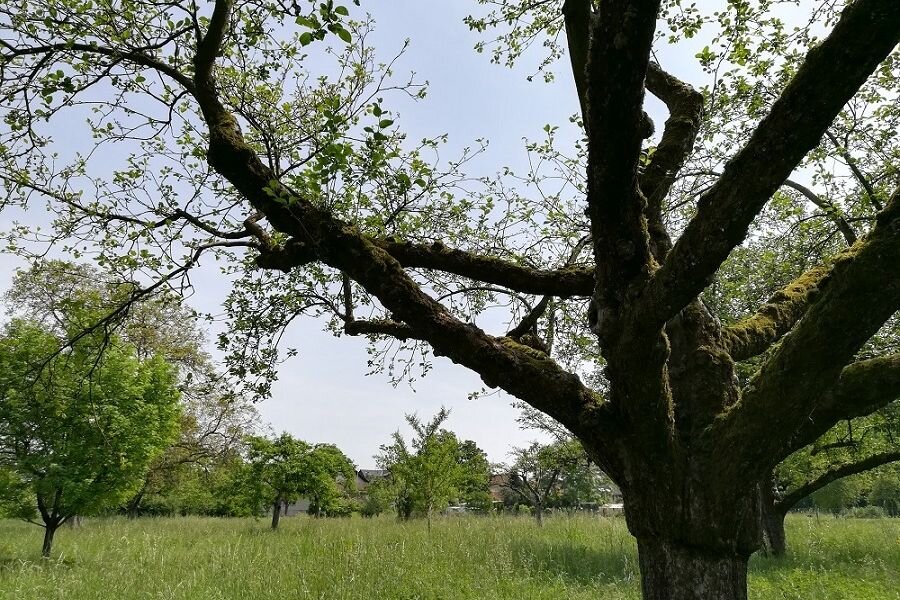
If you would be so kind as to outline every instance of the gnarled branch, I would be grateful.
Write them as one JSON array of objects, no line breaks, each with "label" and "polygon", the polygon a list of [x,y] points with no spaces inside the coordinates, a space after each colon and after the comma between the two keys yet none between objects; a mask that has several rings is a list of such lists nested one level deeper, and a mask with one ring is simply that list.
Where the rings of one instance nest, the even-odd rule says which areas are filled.
[{"label": "gnarled branch", "polygon": [[900,4],[893,0],[857,0],[845,9],[838,23],[825,41],[811,51],[797,73],[744,147],[726,166],[722,177],[699,199],[697,216],[692,220],[647,288],[641,304],[655,322],[663,324],[701,292],[733,248],[745,238],[750,223],[806,154],[817,145],[832,120],[900,40]]}]

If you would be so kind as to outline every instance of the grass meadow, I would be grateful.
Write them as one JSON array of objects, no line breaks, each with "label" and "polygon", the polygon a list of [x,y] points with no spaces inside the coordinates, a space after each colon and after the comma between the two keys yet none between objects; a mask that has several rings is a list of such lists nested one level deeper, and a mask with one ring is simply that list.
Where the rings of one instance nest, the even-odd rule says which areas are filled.
[{"label": "grass meadow", "polygon": [[[57,534],[53,560],[39,559],[41,529],[15,521],[0,521],[0,600],[174,599],[222,600],[293,599],[415,600],[634,599],[640,598],[635,546],[621,519],[560,516],[548,519],[542,529],[526,517],[440,518],[429,535],[424,522],[400,523],[391,518],[322,520],[300,517],[283,519],[280,531],[269,531],[266,520],[185,518],[124,520],[119,518],[88,520],[79,528],[62,528]],[[789,556],[776,560],[754,557],[751,563],[750,597],[757,600],[792,599],[838,600],[900,599],[900,519],[862,520],[791,516],[788,522]]]}]

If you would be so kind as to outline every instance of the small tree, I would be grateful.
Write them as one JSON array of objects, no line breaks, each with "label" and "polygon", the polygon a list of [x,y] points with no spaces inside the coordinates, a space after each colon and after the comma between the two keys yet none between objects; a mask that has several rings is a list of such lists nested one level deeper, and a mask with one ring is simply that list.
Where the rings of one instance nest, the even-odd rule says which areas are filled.
[{"label": "small tree", "polygon": [[893,517],[900,516],[900,472],[896,468],[887,470],[876,478],[873,484],[872,489],[868,497],[869,504],[883,508],[887,514]]},{"label": "small tree", "polygon": [[558,494],[564,474],[571,469],[580,461],[584,459],[584,453],[578,441],[571,440],[545,445],[535,442],[525,448],[514,448],[512,452],[513,462],[509,469],[505,486],[533,508],[533,513],[539,526],[543,524],[543,514],[553,496]]},{"label": "small tree", "polygon": [[449,411],[443,407],[431,421],[424,423],[414,415],[407,415],[406,419],[416,435],[408,446],[399,431],[393,434],[393,443],[381,447],[382,454],[378,457],[379,465],[390,472],[394,487],[394,501],[399,517],[405,520],[417,513],[426,517],[430,530],[433,513],[443,508],[457,493],[465,478],[465,470],[459,462],[459,445],[455,435],[440,428],[450,415]]},{"label": "small tree", "polygon": [[461,469],[461,478],[458,488],[458,500],[470,509],[485,511],[491,509],[491,498],[489,490],[490,480],[490,464],[484,451],[472,440],[466,440],[458,445],[457,461]]},{"label": "small tree", "polygon": [[285,433],[273,440],[262,437],[253,436],[247,437],[249,466],[248,474],[256,488],[260,504],[272,507],[272,529],[277,529],[283,505],[296,501],[304,495],[320,506],[327,506],[339,496],[336,479],[340,474],[347,480],[351,480],[355,471],[351,462],[333,445],[312,446]]},{"label": "small tree", "polygon": [[115,339],[92,333],[68,346],[36,324],[16,319],[6,327],[0,346],[0,467],[15,475],[16,515],[46,528],[41,554],[49,557],[57,528],[72,517],[121,503],[136,488],[153,458],[170,442],[176,430],[179,397],[172,369],[160,358],[138,361],[132,348]]}]

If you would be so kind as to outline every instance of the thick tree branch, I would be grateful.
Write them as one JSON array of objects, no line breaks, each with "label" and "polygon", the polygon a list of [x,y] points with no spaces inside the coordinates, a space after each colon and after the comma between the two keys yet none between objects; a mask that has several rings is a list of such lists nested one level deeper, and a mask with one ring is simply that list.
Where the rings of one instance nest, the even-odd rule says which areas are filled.
[{"label": "thick tree branch", "polygon": [[785,495],[775,503],[776,510],[781,513],[785,513],[802,500],[832,482],[853,475],[865,472],[880,466],[900,461],[900,450],[894,450],[873,455],[855,462],[840,465],[829,470],[818,477],[808,481]]},{"label": "thick tree branch", "polygon": [[857,0],[845,9],[839,21],[827,39],[811,51],[793,79],[744,147],[726,166],[723,176],[699,199],[698,212],[672,250],[663,266],[655,274],[641,302],[641,308],[651,314],[654,322],[662,324],[699,294],[734,247],[741,243],[752,220],[807,153],[817,145],[830,123],[900,40],[900,4],[894,0]]},{"label": "thick tree branch", "polygon": [[[844,369],[861,347],[900,307],[900,278],[889,276],[900,262],[900,195],[898,191],[880,215],[873,231],[836,259],[826,288],[789,335],[782,342],[747,388],[740,403],[718,421],[712,432],[718,431],[726,448],[740,448],[745,457],[732,463],[737,468],[764,465],[772,466],[794,450],[815,440],[840,420],[867,413],[890,400],[889,396],[896,391],[898,357],[891,357],[858,363]],[[857,386],[863,372],[870,383]],[[770,440],[766,445],[753,444],[754,439]]]},{"label": "thick tree branch", "polygon": [[591,0],[565,0],[563,7],[563,13],[571,66],[581,109],[582,115],[585,119],[588,112],[587,105],[587,75],[586,70],[592,12]]},{"label": "thick tree branch", "polygon": [[[410,327],[439,353],[479,373],[486,385],[502,388],[588,437],[602,436],[615,418],[602,400],[573,374],[563,370],[545,355],[506,338],[493,338],[476,327],[459,321],[439,303],[427,295],[405,271],[403,265],[384,248],[368,239],[353,226],[336,218],[280,182],[246,142],[235,119],[218,98],[212,70],[208,68],[209,77],[198,77],[196,97],[210,132],[207,159],[210,165],[236,188],[256,209],[264,214],[274,229],[294,239],[291,245],[304,261],[318,260],[346,274],[379,300],[395,319]],[[613,439],[600,439],[598,443],[611,463],[617,459]]]},{"label": "thick tree branch", "polygon": [[656,259],[661,262],[671,247],[671,242],[663,221],[662,208],[663,202],[692,149],[699,131],[703,108],[703,96],[687,84],[661,69],[655,62],[648,64],[646,87],[651,93],[665,103],[669,112],[662,137],[640,179],[641,190],[647,200],[647,219],[653,252]]},{"label": "thick tree branch", "polygon": [[[554,270],[543,270],[513,263],[497,258],[449,248],[439,243],[427,245],[391,240],[369,239],[370,243],[387,252],[405,268],[421,268],[441,271],[504,287],[519,293],[547,295],[565,298],[576,296],[590,296],[594,287],[592,270],[584,267],[571,266]],[[257,262],[262,267],[286,271],[314,260],[307,246],[294,242],[261,255]]]},{"label": "thick tree branch", "polygon": [[[593,236],[596,273],[595,300],[601,315],[613,316],[619,314],[629,288],[649,278],[652,262],[644,212],[645,201],[637,185],[637,172],[643,136],[641,126],[645,81],[659,4],[659,0],[604,0],[596,17],[592,18],[587,70],[588,94],[588,211]],[[611,319],[598,319],[597,329],[603,346],[614,343],[620,324]]]},{"label": "thick tree branch", "polygon": [[[852,363],[843,369],[837,386],[825,394],[814,416],[819,420],[837,422],[841,420],[863,416],[870,414],[900,397],[900,355],[890,355]],[[815,427],[814,422],[810,422],[807,427]],[[801,431],[801,435],[812,435],[805,433],[805,428]]]},{"label": "thick tree branch", "polygon": [[806,272],[773,295],[755,314],[733,325],[723,328],[723,338],[726,348],[734,361],[746,360],[764,352],[791,330],[805,313],[827,283],[831,268],[820,266]]},{"label": "thick tree branch", "polygon": [[230,18],[234,0],[216,0],[207,31],[203,38],[198,41],[196,54],[194,59],[195,73],[195,81],[206,81],[210,78],[216,57],[222,47]]}]

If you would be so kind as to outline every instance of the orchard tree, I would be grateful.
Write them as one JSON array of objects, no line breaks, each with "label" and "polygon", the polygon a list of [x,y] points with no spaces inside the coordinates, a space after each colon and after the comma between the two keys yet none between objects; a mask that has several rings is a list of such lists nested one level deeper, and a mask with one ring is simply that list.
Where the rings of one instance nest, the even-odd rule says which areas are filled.
[{"label": "orchard tree", "polygon": [[416,435],[408,444],[399,431],[394,433],[392,443],[381,447],[381,454],[376,458],[380,468],[389,471],[392,485],[395,507],[400,518],[406,520],[416,514],[425,516],[430,531],[433,514],[446,507],[451,499],[457,497],[461,487],[467,483],[466,465],[470,462],[465,456],[461,456],[459,442],[453,433],[441,428],[449,416],[449,411],[443,407],[429,422],[422,422],[416,415],[407,415],[405,419]]},{"label": "orchard tree", "polygon": [[808,497],[848,477],[868,472],[900,460],[900,407],[894,402],[871,415],[839,424],[820,439],[790,456],[777,467],[769,484],[761,486],[763,507],[764,529],[768,551],[777,556],[785,553],[786,547],[784,521],[786,513]]},{"label": "orchard tree", "polygon": [[[747,557],[762,543],[759,487],[782,459],[813,442],[842,420],[871,413],[898,397],[900,362],[896,347],[861,356],[860,351],[900,306],[900,279],[892,275],[900,256],[900,201],[896,189],[900,4],[893,0],[816,1],[797,6],[786,23],[782,3],[765,0],[684,6],[675,0],[482,0],[492,11],[468,20],[471,28],[499,34],[483,43],[498,61],[516,63],[531,44],[549,50],[542,72],[567,50],[583,136],[561,166],[581,165],[583,177],[558,194],[528,194],[493,179],[482,194],[461,188],[463,157],[443,169],[428,157],[437,142],[405,145],[389,105],[398,94],[421,95],[414,81],[397,81],[366,44],[367,24],[354,23],[342,4],[271,1],[162,3],[149,0],[14,0],[0,7],[0,93],[7,130],[0,139],[6,204],[30,207],[46,202],[54,223],[52,236],[20,225],[10,238],[11,250],[26,253],[46,241],[143,274],[147,282],[135,295],[185,285],[187,271],[212,252],[229,258],[239,278],[225,304],[234,328],[219,341],[231,350],[232,369],[267,394],[282,330],[301,314],[329,315],[333,331],[398,341],[415,365],[427,346],[565,425],[624,493],[628,527],[637,540],[645,599],[746,598]],[[849,250],[831,252],[735,321],[722,321],[701,298],[731,255],[766,231],[760,219],[789,179],[810,171],[857,211],[858,238]],[[708,83],[699,92],[649,58],[689,47],[686,37],[708,41],[695,58]],[[63,152],[51,133],[81,115],[88,121],[90,149]],[[498,297],[509,299],[510,329],[486,333],[472,321]],[[661,100],[670,113],[659,135],[643,109],[645,91]],[[547,127],[549,140],[530,151],[546,153],[556,131]]]},{"label": "orchard tree", "polygon": [[7,325],[0,342],[0,471],[11,472],[13,485],[6,486],[20,506],[14,514],[45,527],[42,555],[49,558],[56,530],[70,518],[117,505],[138,487],[150,463],[175,436],[179,410],[173,369],[159,357],[138,361],[132,348],[118,340],[100,335],[86,336],[70,346],[36,323],[15,320]]},{"label": "orchard tree", "polygon": [[869,504],[883,508],[888,515],[892,517],[900,516],[900,471],[895,467],[884,469],[875,479],[873,483],[872,488],[867,499]]},{"label": "orchard tree", "polygon": [[284,433],[275,439],[250,435],[246,440],[248,448],[248,469],[249,485],[256,488],[261,505],[271,507],[272,513],[271,529],[277,529],[283,506],[305,497],[326,506],[337,497],[337,476],[343,476],[346,481],[354,481],[355,470],[351,462],[334,445],[319,445],[313,446]]},{"label": "orchard tree", "polygon": [[[139,515],[144,497],[158,493],[194,468],[209,468],[213,462],[228,455],[244,436],[252,432],[258,414],[233,379],[221,374],[204,348],[205,336],[198,325],[198,316],[184,304],[179,296],[163,290],[151,295],[143,295],[139,302],[123,302],[139,291],[139,286],[126,275],[111,269],[103,270],[87,264],[60,260],[37,259],[26,269],[17,269],[10,287],[2,296],[9,315],[34,321],[61,337],[79,335],[95,326],[106,335],[116,334],[132,346],[139,361],[158,355],[175,368],[181,403],[180,432],[178,438],[155,459],[146,473],[143,484],[125,504],[128,515],[134,517]],[[83,318],[71,308],[88,304],[105,319],[98,323],[72,321]]]},{"label": "orchard tree", "polygon": [[543,525],[543,514],[550,503],[560,494],[565,483],[565,475],[575,470],[579,462],[584,462],[585,456],[580,445],[575,439],[546,445],[534,442],[527,447],[512,449],[512,463],[507,470],[506,487],[532,508],[534,517],[539,525]]},{"label": "orchard tree", "polygon": [[491,509],[492,503],[490,492],[490,486],[491,466],[484,451],[472,440],[465,440],[457,445],[457,460],[462,472],[461,479],[457,486],[457,500],[468,508],[480,511],[486,511]]}]

